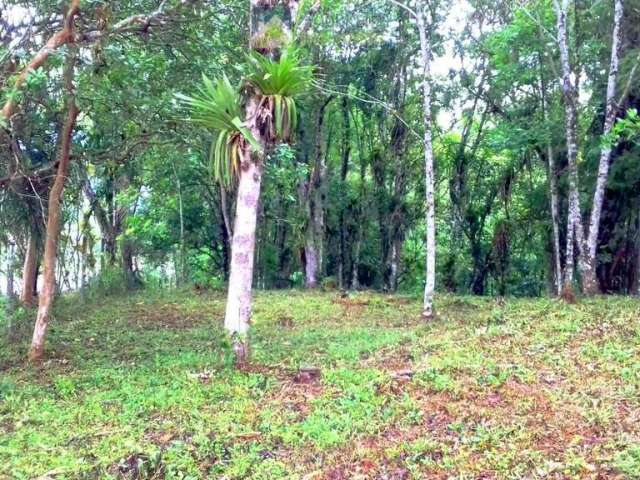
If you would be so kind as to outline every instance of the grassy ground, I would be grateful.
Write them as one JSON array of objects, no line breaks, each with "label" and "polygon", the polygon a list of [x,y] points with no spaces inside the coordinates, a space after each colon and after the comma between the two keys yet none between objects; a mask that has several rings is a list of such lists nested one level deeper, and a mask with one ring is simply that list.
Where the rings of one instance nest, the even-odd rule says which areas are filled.
[{"label": "grassy ground", "polygon": [[[427,325],[419,321],[420,303],[411,299],[362,293],[344,300],[334,293],[279,292],[258,294],[255,311],[253,364],[244,371],[233,370],[219,331],[224,299],[219,295],[174,292],[105,300],[90,306],[68,299],[60,302],[48,344],[49,361],[37,368],[23,363],[29,326],[9,345],[0,345],[0,478],[224,478],[379,479],[640,478],[640,304],[637,299],[604,298],[569,306],[549,300],[514,300],[502,305],[488,299],[439,297],[439,320]],[[305,364],[321,367],[321,379],[295,376]]]}]

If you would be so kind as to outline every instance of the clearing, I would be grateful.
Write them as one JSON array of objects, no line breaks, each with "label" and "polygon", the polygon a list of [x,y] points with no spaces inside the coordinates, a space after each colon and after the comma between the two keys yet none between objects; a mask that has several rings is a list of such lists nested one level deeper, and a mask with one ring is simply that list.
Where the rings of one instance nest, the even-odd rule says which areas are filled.
[{"label": "clearing", "polygon": [[[48,362],[36,367],[24,363],[32,314],[0,347],[0,478],[227,478],[376,479],[640,478],[640,304],[637,299],[605,297],[570,305],[543,299],[499,302],[486,298],[439,296],[439,320],[426,325],[419,320],[420,300],[362,292],[345,298],[334,292],[307,293],[296,291],[260,292],[256,297],[253,336],[253,363],[242,371],[234,371],[219,328],[225,299],[221,294],[186,291],[135,294],[83,303],[75,297],[60,299],[47,346]],[[298,372],[308,366],[319,367],[321,376]]]}]

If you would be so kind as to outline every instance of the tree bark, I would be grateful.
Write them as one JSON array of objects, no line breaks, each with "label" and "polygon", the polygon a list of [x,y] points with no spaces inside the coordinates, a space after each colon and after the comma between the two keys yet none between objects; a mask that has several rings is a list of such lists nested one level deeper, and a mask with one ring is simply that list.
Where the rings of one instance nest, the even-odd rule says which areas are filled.
[{"label": "tree bark", "polygon": [[[71,0],[68,9],[62,29],[51,36],[45,45],[37,53],[20,73],[15,81],[14,88],[18,89],[22,87],[30,73],[40,68],[54,51],[66,44],[73,41],[73,35],[74,33],[73,24],[75,17],[79,12],[80,0]],[[2,115],[7,122],[13,114],[16,106],[16,96],[10,96],[2,108]]]},{"label": "tree bark", "polygon": [[584,237],[584,229],[581,217],[578,184],[577,156],[578,152],[577,135],[577,93],[571,81],[572,71],[570,64],[567,28],[567,20],[568,0],[555,0],[557,15],[557,29],[562,69],[561,80],[563,99],[565,110],[565,127],[567,143],[568,176],[569,182],[567,249],[563,291],[572,292],[573,256],[573,241],[578,247],[578,257],[580,270],[582,274],[587,268],[584,261],[585,242]]},{"label": "tree bark", "polygon": [[[236,361],[240,364],[245,363],[249,355],[249,348],[248,335],[252,312],[252,288],[256,239],[256,230],[263,165],[262,152],[254,152],[254,159],[248,146],[242,161],[237,189],[236,214],[233,231],[229,283],[225,319],[225,329],[231,334]],[[247,107],[247,118],[255,118],[259,106],[258,99],[254,97],[250,101]],[[252,127],[252,134],[258,139],[262,139],[259,129]]]},{"label": "tree bark", "polygon": [[548,142],[547,149],[548,172],[550,192],[550,200],[552,227],[553,253],[554,261],[554,282],[555,294],[559,296],[562,290],[562,275],[560,251],[559,216],[559,198],[557,180],[557,174],[555,164],[554,152],[550,142]]},{"label": "tree bark", "polygon": [[11,299],[15,297],[14,278],[14,272],[15,250],[15,245],[10,239],[7,245],[6,272],[6,296]]},{"label": "tree bark", "polygon": [[[44,354],[44,345],[53,302],[56,292],[56,283],[55,279],[58,243],[60,234],[61,218],[61,207],[65,186],[66,179],[68,175],[73,133],[79,111],[76,104],[74,87],[73,83],[76,58],[76,49],[71,45],[64,74],[65,86],[67,93],[67,115],[60,134],[60,146],[58,167],[53,185],[49,194],[44,254],[44,263],[43,286],[39,301],[37,316],[29,356],[32,361],[41,360]],[[73,16],[67,19],[70,23],[71,36],[73,34]]]},{"label": "tree bark", "polygon": [[143,282],[137,273],[134,260],[134,246],[131,240],[125,236],[121,242],[121,266],[126,286],[130,290],[136,289],[142,286]]},{"label": "tree bark", "polygon": [[418,9],[416,17],[419,35],[422,66],[423,113],[424,131],[425,192],[426,210],[426,263],[423,317],[428,320],[434,316],[435,270],[436,253],[435,228],[435,195],[434,162],[432,141],[431,84],[431,76],[430,65],[432,52],[430,40],[426,26],[426,12],[427,6],[425,0],[421,0],[418,5]]},{"label": "tree bark", "polygon": [[175,265],[179,271],[176,276],[178,286],[186,282],[187,273],[186,268],[186,254],[185,231],[183,206],[182,185],[174,164],[172,164],[173,173],[176,183],[178,198],[178,208],[180,228],[180,258],[179,265]]},{"label": "tree bark", "polygon": [[[611,146],[607,145],[602,147],[599,161],[599,165],[592,205],[586,249],[584,253],[586,269],[582,273],[582,284],[583,292],[587,295],[592,295],[599,292],[599,288],[596,273],[596,259],[599,231],[605,191],[607,182],[612,150]],[[613,37],[606,95],[606,108],[603,132],[604,137],[610,134],[616,118],[617,108],[615,99],[617,79],[619,67],[619,55],[621,35],[621,28],[623,13],[623,0],[615,0]]]},{"label": "tree bark", "polygon": [[347,179],[351,149],[350,120],[349,104],[346,97],[342,98],[342,109],[343,123],[342,121],[343,133],[341,171],[341,186],[342,204],[340,208],[339,227],[340,225],[340,244],[338,278],[340,288],[347,288],[349,284],[349,280],[346,274],[346,267],[348,258],[347,249],[347,235],[345,218],[345,214],[348,208],[348,202]]},{"label": "tree bark", "polygon": [[327,97],[319,107],[316,118],[316,128],[314,154],[314,166],[309,180],[303,187],[303,199],[308,220],[305,235],[304,255],[305,259],[305,287],[309,289],[318,287],[319,274],[322,270],[324,238],[324,186],[326,175],[326,164],[323,145],[323,133],[325,110],[333,97]]},{"label": "tree bark", "polygon": [[35,234],[31,232],[28,239],[23,268],[22,279],[22,289],[20,297],[21,303],[26,306],[33,306],[35,302],[35,292],[37,292],[38,250],[37,239]]},{"label": "tree bark", "polygon": [[353,254],[351,286],[352,290],[360,290],[359,274],[360,254],[361,250],[362,236],[362,231],[363,227],[360,226],[356,235],[356,237]]},{"label": "tree bark", "polygon": [[87,173],[83,170],[84,179],[82,189],[88,201],[98,223],[101,235],[102,252],[106,254],[107,265],[111,267],[115,266],[117,259],[117,239],[122,230],[123,221],[126,214],[126,209],[116,209],[114,203],[115,194],[114,189],[114,181],[112,177],[109,177],[109,184],[107,198],[108,206],[106,210],[101,204],[100,201],[92,187]]},{"label": "tree bark", "polygon": [[[254,137],[262,145],[260,151],[253,151],[248,144],[243,152],[238,182],[236,206],[236,217],[234,223],[228,293],[225,317],[225,328],[231,337],[236,363],[241,365],[249,359],[249,330],[252,308],[252,289],[256,242],[256,230],[265,150],[269,143],[268,132],[263,133],[259,127],[260,94],[254,93],[247,103],[245,116],[248,127]],[[264,0],[250,0],[250,46],[255,46],[265,24],[260,17],[267,13],[273,13],[275,2]],[[279,56],[279,50],[277,48],[263,53],[275,58]],[[285,8],[296,8],[297,2],[292,1],[286,3]],[[290,25],[285,27],[290,31]]]}]

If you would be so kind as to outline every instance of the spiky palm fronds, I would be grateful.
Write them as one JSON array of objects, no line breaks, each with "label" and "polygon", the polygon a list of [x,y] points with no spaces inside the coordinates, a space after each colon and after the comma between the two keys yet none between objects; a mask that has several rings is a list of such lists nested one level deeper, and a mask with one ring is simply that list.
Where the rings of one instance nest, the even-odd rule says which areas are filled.
[{"label": "spiky palm fronds", "polygon": [[313,75],[313,68],[301,65],[299,58],[293,51],[285,51],[278,60],[273,60],[258,53],[254,53],[248,56],[246,82],[261,96],[259,120],[263,131],[267,131],[274,140],[287,141],[291,139],[296,128],[297,122],[297,111],[295,98],[307,91]]},{"label": "spiky palm fronds", "polygon": [[255,150],[262,150],[261,146],[242,121],[241,99],[238,89],[233,86],[226,75],[219,79],[215,83],[203,75],[203,85],[198,89],[198,94],[192,97],[181,94],[177,95],[178,100],[189,109],[190,121],[203,126],[216,132],[210,148],[210,156],[212,171],[215,179],[228,186],[239,170],[243,152],[247,150],[247,143]]}]

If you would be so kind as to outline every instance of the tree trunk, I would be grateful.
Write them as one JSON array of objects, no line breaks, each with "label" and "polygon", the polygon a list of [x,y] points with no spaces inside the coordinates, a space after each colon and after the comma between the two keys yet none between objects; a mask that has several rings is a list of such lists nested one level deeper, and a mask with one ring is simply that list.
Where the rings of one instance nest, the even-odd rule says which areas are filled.
[{"label": "tree trunk", "polygon": [[186,262],[186,254],[185,231],[183,205],[182,188],[180,179],[174,164],[172,164],[173,173],[176,183],[178,198],[178,208],[180,228],[180,257],[179,264],[176,265],[177,273],[176,277],[178,286],[186,282],[187,273]]},{"label": "tree trunk", "polygon": [[11,241],[9,241],[7,247],[6,270],[6,296],[11,299],[15,297],[14,278],[14,272],[15,250],[15,244]]},{"label": "tree trunk", "polygon": [[116,263],[117,237],[120,233],[122,222],[121,216],[113,210],[113,181],[111,178],[108,197],[109,212],[104,209],[91,185],[90,180],[87,174],[83,169],[84,180],[82,185],[82,189],[88,201],[100,228],[102,252],[106,254],[108,266],[113,267]]},{"label": "tree trunk", "polygon": [[361,247],[362,239],[362,235],[361,231],[363,227],[360,225],[355,242],[353,254],[352,268],[351,287],[353,290],[357,290],[360,288],[359,277],[359,268]]},{"label": "tree trunk", "polygon": [[35,234],[32,231],[29,235],[23,268],[22,281],[22,291],[20,297],[21,303],[26,306],[33,306],[35,302],[35,294],[37,291],[38,251],[37,239]]},{"label": "tree trunk", "polygon": [[554,280],[555,294],[559,296],[562,290],[562,275],[560,251],[559,216],[559,199],[557,181],[557,176],[553,149],[549,141],[547,148],[549,185],[550,187],[550,201],[552,226],[554,271]]},{"label": "tree trunk", "polygon": [[[236,214],[233,231],[229,283],[225,319],[225,327],[232,337],[234,353],[239,364],[245,363],[248,359],[249,353],[248,335],[251,317],[252,288],[256,239],[256,230],[263,165],[262,152],[255,152],[256,159],[252,157],[248,147],[244,153],[237,189]],[[247,118],[254,118],[258,108],[258,98],[252,98],[247,107]],[[261,138],[259,130],[254,128],[252,132],[257,139]]]},{"label": "tree trunk", "polygon": [[345,218],[345,214],[349,208],[348,195],[347,179],[351,149],[350,121],[349,106],[346,96],[342,98],[342,113],[343,119],[342,123],[343,131],[342,157],[341,168],[341,187],[342,203],[340,207],[339,227],[340,229],[340,244],[338,278],[340,288],[346,288],[350,285],[346,273],[346,267],[348,258],[347,249],[347,235]]},{"label": "tree trunk", "polygon": [[305,287],[310,289],[318,286],[319,276],[322,270],[324,238],[324,185],[326,174],[326,164],[323,145],[323,131],[325,111],[333,97],[329,97],[319,106],[316,119],[315,152],[314,166],[309,180],[303,189],[303,197],[308,220],[305,235]]},{"label": "tree trunk", "polygon": [[[584,253],[586,269],[582,273],[582,282],[583,292],[587,295],[597,294],[599,290],[596,274],[596,259],[600,222],[612,151],[611,146],[607,145],[602,147],[599,161],[599,165],[591,212],[586,249]],[[609,135],[613,127],[616,116],[616,104],[615,97],[618,71],[619,67],[620,33],[623,14],[623,0],[615,0],[613,38],[606,96],[606,109],[603,133],[604,138]]]},{"label": "tree trunk", "polygon": [[134,260],[134,246],[129,238],[124,237],[121,242],[121,259],[122,273],[124,276],[125,283],[128,289],[131,290],[138,288],[142,285],[142,280],[137,276]]},{"label": "tree trunk", "polygon": [[389,274],[388,287],[390,292],[396,292],[398,287],[399,278],[400,262],[401,253],[402,247],[402,239],[398,237],[392,238],[391,244],[389,264]]},{"label": "tree trunk", "polygon": [[[249,340],[248,336],[251,317],[252,289],[256,242],[256,229],[265,149],[270,141],[267,132],[262,132],[258,125],[260,113],[260,96],[254,93],[247,103],[245,116],[249,129],[262,148],[254,153],[249,145],[242,152],[242,163],[240,168],[237,191],[236,212],[233,234],[228,294],[225,318],[225,327],[231,337],[237,364],[245,363],[249,356]],[[265,51],[264,45],[260,46],[260,36],[268,29],[266,16],[278,14],[276,2],[264,0],[250,0],[250,46],[255,49],[259,47],[262,53],[277,59],[280,46]],[[290,15],[283,15],[290,18],[280,18],[285,38],[291,32],[291,26],[284,23],[291,19],[290,11],[296,9],[297,1],[291,0],[283,5]]]},{"label": "tree trunk", "polygon": [[582,274],[587,268],[584,261],[584,229],[581,218],[578,185],[577,156],[578,152],[577,137],[577,93],[571,81],[572,73],[569,58],[569,48],[567,34],[567,20],[568,0],[562,0],[562,6],[559,0],[555,0],[557,15],[557,28],[562,70],[561,84],[565,109],[565,127],[567,142],[568,175],[569,181],[567,250],[566,254],[567,262],[565,267],[564,284],[563,290],[572,296],[572,285],[573,263],[573,244],[574,238],[578,249],[579,266]]},{"label": "tree trunk", "polygon": [[[41,360],[44,354],[44,347],[46,332],[56,291],[55,275],[56,271],[57,251],[61,222],[61,205],[63,197],[66,179],[68,175],[73,132],[79,111],[76,104],[73,81],[76,58],[76,48],[70,44],[67,63],[64,74],[67,97],[67,115],[60,134],[60,150],[58,160],[58,166],[53,185],[49,194],[44,254],[44,268],[42,293],[39,298],[38,311],[29,356],[32,361]],[[73,16],[65,21],[70,21],[70,28],[73,32]]]},{"label": "tree trunk", "polygon": [[[550,195],[550,204],[552,227],[553,267],[553,280],[555,295],[560,296],[562,291],[562,275],[559,224],[559,207],[558,178],[556,169],[554,152],[551,140],[547,140],[547,158],[548,176]],[[543,71],[543,66],[542,55],[539,54],[541,102],[544,120],[548,127],[549,117],[548,107],[546,99],[547,87]]]},{"label": "tree trunk", "polygon": [[230,272],[231,244],[233,233],[229,216],[229,210],[227,192],[224,186],[220,184],[220,207],[222,220],[220,228],[221,230],[222,244],[222,257],[224,277],[225,281],[228,281]]},{"label": "tree trunk", "polygon": [[435,234],[435,191],[433,145],[432,147],[431,80],[430,62],[432,53],[430,41],[426,27],[426,1],[422,0],[418,3],[417,24],[420,40],[422,68],[423,110],[424,134],[425,190],[426,212],[426,263],[423,317],[430,320],[434,314],[435,272],[436,247]]}]

